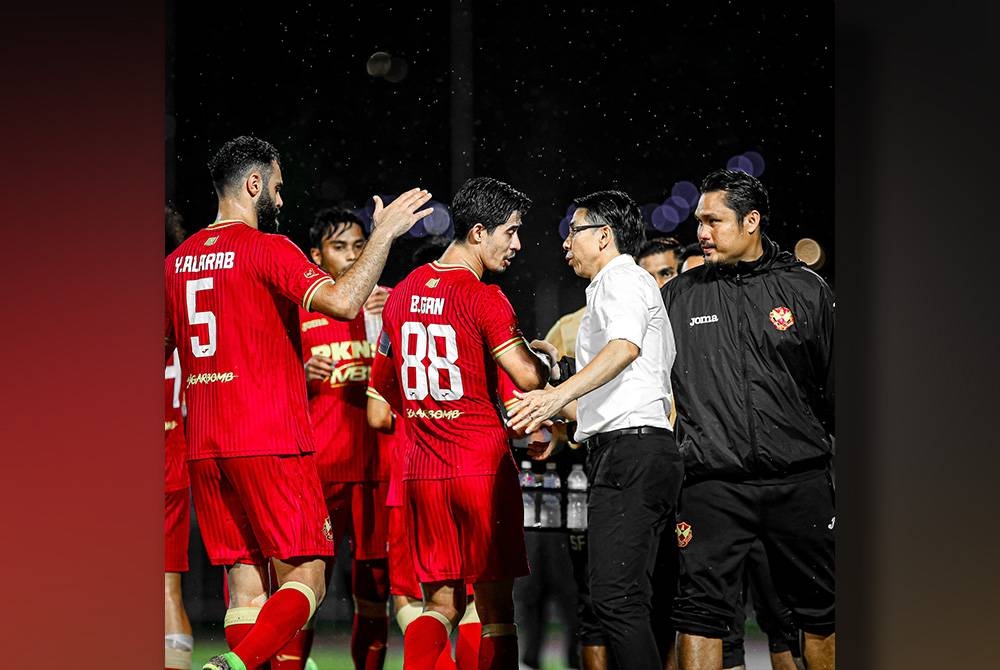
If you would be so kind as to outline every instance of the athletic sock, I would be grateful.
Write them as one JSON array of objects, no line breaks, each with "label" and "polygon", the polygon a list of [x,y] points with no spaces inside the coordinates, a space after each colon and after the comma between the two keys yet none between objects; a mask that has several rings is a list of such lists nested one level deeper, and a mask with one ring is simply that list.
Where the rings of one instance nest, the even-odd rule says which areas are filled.
[{"label": "athletic sock", "polygon": [[459,623],[455,659],[458,670],[477,670],[479,666],[478,661],[482,637],[482,627],[479,622]]},{"label": "athletic sock", "polygon": [[442,652],[448,651],[451,626],[446,617],[436,611],[426,611],[407,626],[404,636],[404,670],[434,670]]},{"label": "athletic sock", "polygon": [[488,624],[482,626],[482,638],[480,643],[479,660],[479,670],[518,670],[519,665],[516,629],[515,624]]},{"label": "athletic sock", "polygon": [[260,609],[256,607],[239,607],[228,609],[225,615],[224,622],[224,635],[230,650],[232,650],[243,640],[253,627],[257,619]]},{"label": "athletic sock", "polygon": [[288,582],[276,591],[266,602],[258,613],[256,623],[251,630],[233,650],[249,669],[255,668],[263,664],[281,650],[312,616],[316,608],[316,598],[311,588],[299,582]]},{"label": "athletic sock", "polygon": [[314,629],[310,622],[307,627],[297,631],[291,639],[270,661],[270,670],[304,670],[308,658],[310,653],[314,636]]},{"label": "athletic sock", "polygon": [[453,658],[451,645],[450,643],[445,646],[437,660],[434,666],[434,670],[456,670],[456,662]]},{"label": "athletic sock", "polygon": [[354,667],[358,670],[382,670],[387,650],[388,628],[388,617],[378,617],[374,618],[364,617],[356,613],[354,617],[351,640],[351,655],[354,663]]}]

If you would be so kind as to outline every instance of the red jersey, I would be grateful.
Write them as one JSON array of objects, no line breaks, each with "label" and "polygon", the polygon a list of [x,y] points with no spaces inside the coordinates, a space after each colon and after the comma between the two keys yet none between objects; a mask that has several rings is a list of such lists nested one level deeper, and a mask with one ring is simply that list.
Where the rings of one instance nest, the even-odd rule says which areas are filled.
[{"label": "red jersey", "polygon": [[[376,368],[385,367],[388,377],[384,379],[387,391],[391,394],[390,399],[385,398],[370,385],[367,389],[367,396],[388,405],[396,416],[394,431],[392,434],[379,433],[379,437],[387,441],[387,451],[391,464],[386,506],[401,506],[403,502],[402,494],[403,466],[405,452],[414,441],[409,437],[406,421],[401,414],[402,401],[399,396],[398,381],[393,362],[385,356],[377,356],[372,368],[372,375],[379,374]],[[499,383],[499,396],[508,411],[518,400],[513,392],[518,388],[503,369],[498,367]]]},{"label": "red jersey", "polygon": [[403,464],[405,452],[413,441],[409,436],[406,421],[401,414],[401,401],[399,397],[398,380],[392,361],[384,356],[377,356],[373,362],[371,375],[383,375],[385,391],[389,394],[386,398],[369,385],[366,390],[366,395],[389,406],[395,416],[394,429],[391,434],[378,432],[379,438],[383,445],[390,464],[389,484],[386,502],[387,507],[403,505],[402,494]]},{"label": "red jersey", "polygon": [[[509,301],[498,287],[484,284],[469,267],[433,262],[415,269],[394,289],[383,310],[383,328],[377,355],[390,358],[401,388],[403,414],[408,423],[413,443],[404,458],[403,479],[438,479],[462,476],[496,474],[503,458],[512,460],[497,393],[499,372],[494,359],[514,347],[526,344]],[[386,398],[390,398],[394,376],[382,371],[391,366],[376,365],[371,385]]]},{"label": "red jersey", "polygon": [[165,368],[165,493],[189,488],[189,479],[186,464],[186,443],[184,437],[184,422],[181,404],[181,370],[175,349]]},{"label": "red jersey", "polygon": [[332,359],[333,371],[329,379],[308,381],[309,414],[317,448],[316,459],[321,482],[337,482],[385,481],[389,478],[389,455],[385,453],[386,446],[367,422],[366,393],[375,347],[366,337],[365,315],[362,311],[355,319],[345,322],[300,309],[299,315],[304,362],[313,356],[323,356]]},{"label": "red jersey", "polygon": [[219,221],[187,238],[165,261],[167,346],[177,346],[184,377],[189,459],[262,455],[287,455],[314,451],[308,416],[297,304],[308,310],[314,295],[324,283],[334,281],[283,235],[266,234],[239,221]]}]

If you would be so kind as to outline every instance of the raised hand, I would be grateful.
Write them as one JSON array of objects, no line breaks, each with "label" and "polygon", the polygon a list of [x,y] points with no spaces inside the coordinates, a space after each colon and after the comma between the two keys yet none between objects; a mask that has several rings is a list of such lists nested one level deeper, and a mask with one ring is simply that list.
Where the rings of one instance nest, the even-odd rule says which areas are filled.
[{"label": "raised hand", "polygon": [[377,195],[373,196],[375,207],[373,215],[373,233],[377,230],[384,230],[391,234],[392,238],[396,238],[407,232],[416,222],[432,213],[434,208],[418,209],[430,200],[431,194],[423,189],[415,188],[401,194],[391,202],[388,206],[384,206],[381,198]]}]

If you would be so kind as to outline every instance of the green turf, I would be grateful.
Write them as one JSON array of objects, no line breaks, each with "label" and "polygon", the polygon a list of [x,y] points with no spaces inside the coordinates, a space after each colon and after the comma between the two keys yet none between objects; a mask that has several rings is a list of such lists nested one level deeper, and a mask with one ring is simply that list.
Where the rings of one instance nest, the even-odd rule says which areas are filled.
[{"label": "green turf", "polygon": [[[320,630],[311,655],[318,665],[318,670],[354,670],[349,650],[349,632],[334,632]],[[195,649],[193,655],[192,670],[199,670],[208,659],[229,650],[225,640],[212,629],[195,631]],[[388,652],[384,670],[402,670],[402,637],[394,629],[390,634]],[[553,659],[547,648],[543,660],[543,670],[565,670],[565,664]]]}]

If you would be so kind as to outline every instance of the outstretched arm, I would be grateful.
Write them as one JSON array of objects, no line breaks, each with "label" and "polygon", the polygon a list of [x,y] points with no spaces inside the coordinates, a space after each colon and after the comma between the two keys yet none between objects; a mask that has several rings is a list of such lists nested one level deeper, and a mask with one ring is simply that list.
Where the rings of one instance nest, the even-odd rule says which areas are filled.
[{"label": "outstretched arm", "polygon": [[623,339],[616,339],[607,343],[587,365],[556,388],[548,388],[518,395],[522,401],[513,412],[508,424],[512,429],[533,432],[548,418],[556,415],[568,404],[589,392],[605,384],[620,373],[639,356],[640,350],[634,343]]},{"label": "outstretched arm", "polygon": [[320,287],[310,301],[309,310],[322,313],[340,320],[349,320],[354,318],[371,295],[374,287],[384,268],[391,245],[395,239],[406,232],[419,220],[432,213],[433,208],[418,209],[430,200],[431,194],[424,190],[415,188],[400,195],[389,205],[384,207],[379,196],[374,196],[375,204],[372,233],[362,252],[350,269],[335,282],[327,282]]}]

